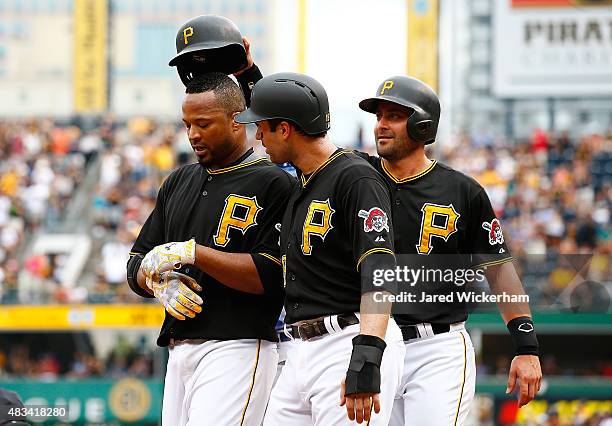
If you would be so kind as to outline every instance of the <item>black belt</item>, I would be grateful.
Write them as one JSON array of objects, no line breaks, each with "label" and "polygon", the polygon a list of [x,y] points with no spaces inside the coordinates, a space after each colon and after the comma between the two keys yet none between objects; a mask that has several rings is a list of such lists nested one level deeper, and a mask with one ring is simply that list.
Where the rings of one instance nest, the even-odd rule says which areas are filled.
[{"label": "black belt", "polygon": [[[329,333],[329,331],[326,327],[323,319],[319,320],[313,321],[304,321],[294,325],[287,325],[286,330],[294,339],[299,339],[306,341],[316,337],[322,336]],[[337,316],[338,324],[342,330],[343,329],[351,325],[359,324],[359,320],[355,314],[351,313],[352,314],[339,315]]]},{"label": "black belt", "polygon": [[[417,325],[399,325],[403,336],[403,340],[405,341],[421,337],[425,337],[426,336],[421,336],[418,330]],[[430,324],[434,335],[449,332],[450,330],[450,324]]]},{"label": "black belt", "polygon": [[169,343],[169,348],[172,349],[177,346],[184,344],[195,344],[197,345],[205,343],[208,339],[178,339],[170,338]]}]

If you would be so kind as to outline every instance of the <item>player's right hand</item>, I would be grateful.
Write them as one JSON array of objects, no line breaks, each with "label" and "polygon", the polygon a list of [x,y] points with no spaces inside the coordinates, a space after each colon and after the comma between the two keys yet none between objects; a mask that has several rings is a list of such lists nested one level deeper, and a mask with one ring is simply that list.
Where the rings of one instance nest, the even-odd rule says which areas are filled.
[{"label": "player's right hand", "polygon": [[195,258],[196,242],[192,239],[184,242],[172,242],[160,245],[155,247],[150,251],[146,255],[143,259],[140,267],[146,277],[156,280],[159,278],[159,274],[174,269],[178,269],[185,265],[195,263]]},{"label": "player's right hand", "polygon": [[188,276],[175,271],[168,271],[160,274],[158,279],[146,277],[146,284],[166,310],[170,314],[179,320],[185,320],[186,317],[193,318],[202,311],[202,298],[193,291],[202,291],[202,287],[192,278]]},{"label": "player's right hand", "polygon": [[360,425],[364,420],[367,424],[370,422],[372,415],[372,411],[378,414],[380,411],[380,398],[378,393],[364,393],[354,394],[347,396],[345,395],[346,389],[346,382],[343,378],[341,385],[340,406],[346,406],[347,411],[347,415],[350,421],[357,421]]}]

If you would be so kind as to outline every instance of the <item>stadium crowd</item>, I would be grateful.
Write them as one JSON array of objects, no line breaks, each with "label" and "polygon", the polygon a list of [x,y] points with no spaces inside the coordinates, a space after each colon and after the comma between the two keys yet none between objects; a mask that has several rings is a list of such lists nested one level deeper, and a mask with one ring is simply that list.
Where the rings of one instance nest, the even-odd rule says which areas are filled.
[{"label": "stadium crowd", "polygon": [[[109,116],[94,130],[84,131],[73,125],[61,125],[48,120],[2,121],[0,126],[0,301],[7,303],[32,301],[32,293],[19,294],[20,282],[37,283],[26,287],[40,289],[37,302],[81,302],[102,303],[143,301],[131,293],[125,284],[124,267],[130,247],[142,224],[153,207],[160,183],[175,168],[194,159],[182,126],[138,118],[121,124]],[[433,156],[474,177],[486,188],[499,217],[513,253],[519,258],[526,285],[533,301],[546,307],[556,303],[565,290],[577,283],[576,277],[601,283],[610,282],[610,212],[612,201],[612,135],[589,135],[574,140],[565,133],[556,135],[537,130],[529,139],[508,144],[501,140],[474,138],[463,135],[452,145],[433,144]],[[54,231],[59,227],[88,167],[99,167],[98,183],[93,190],[89,212],[92,258],[77,289],[62,286],[62,255],[44,255],[27,253],[27,244],[39,229]],[[587,309],[607,308],[597,305],[598,297],[580,301]],[[584,258],[577,267],[573,258],[579,255]]]},{"label": "stadium crowd", "polygon": [[[550,135],[537,129],[529,139],[511,144],[489,140],[485,143],[476,139],[462,138],[456,146],[441,149],[441,160],[473,177],[484,186],[501,221],[504,233],[519,267],[532,305],[542,308],[571,303],[576,310],[607,311],[610,307],[610,290],[612,242],[610,238],[610,213],[612,206],[612,132],[605,135],[589,135],[573,140],[565,133]],[[581,284],[586,281],[605,284],[595,285],[586,292]]]},{"label": "stadium crowd", "polygon": [[[182,126],[139,118],[121,124],[108,116],[98,127],[88,131],[48,120],[0,121],[0,303],[152,303],[132,294],[125,282],[125,266],[132,243],[154,205],[160,184],[175,168],[195,160]],[[505,235],[514,254],[533,306],[541,309],[560,305],[584,310],[609,310],[611,258],[610,213],[612,206],[612,135],[589,135],[574,140],[566,134],[556,135],[536,130],[531,138],[507,143],[460,136],[452,147],[434,143],[432,156],[476,178],[486,189],[501,220]],[[153,370],[151,354],[141,350],[118,348],[103,360],[83,350],[68,359],[53,351],[34,355],[30,345],[22,344],[0,350],[0,376],[33,378],[121,376],[127,375],[148,376]],[[39,254],[30,252],[28,245],[39,232],[60,232],[72,198],[78,191],[88,191],[89,206],[86,211],[92,245],[91,257],[77,286],[68,288],[62,281],[62,267],[66,258],[60,254]],[[543,358],[542,367],[545,375],[612,376],[612,367],[607,361],[595,362],[588,366],[562,365],[551,355]],[[503,357],[488,364],[478,361],[481,374],[506,376],[509,361]],[[84,177],[92,167],[99,170],[94,187],[83,188]],[[38,289],[37,298],[23,288]],[[596,284],[584,290],[583,281]]]},{"label": "stadium crowd", "polygon": [[48,349],[42,352],[38,352],[30,340],[37,337],[24,335],[26,339],[18,339],[19,343],[4,346],[0,350],[0,379],[21,379],[25,378],[34,380],[51,381],[61,378],[74,379],[99,378],[109,378],[118,379],[129,376],[142,378],[151,377],[154,373],[154,355],[144,342],[133,345],[128,343],[126,339],[119,336],[115,341],[115,345],[105,358],[95,355],[92,349],[73,350],[65,341],[63,348],[58,344],[47,344]]}]

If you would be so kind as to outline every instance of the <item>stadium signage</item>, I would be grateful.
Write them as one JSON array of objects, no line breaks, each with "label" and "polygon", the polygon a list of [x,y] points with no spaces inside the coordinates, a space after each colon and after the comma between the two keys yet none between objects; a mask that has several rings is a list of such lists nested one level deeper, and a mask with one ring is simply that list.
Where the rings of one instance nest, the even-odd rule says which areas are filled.
[{"label": "stadium signage", "polygon": [[505,98],[585,96],[592,95],[603,96],[612,94],[612,41],[612,7],[575,7],[571,6],[527,7],[518,7],[509,0],[495,1],[493,18],[492,89],[496,95]]}]

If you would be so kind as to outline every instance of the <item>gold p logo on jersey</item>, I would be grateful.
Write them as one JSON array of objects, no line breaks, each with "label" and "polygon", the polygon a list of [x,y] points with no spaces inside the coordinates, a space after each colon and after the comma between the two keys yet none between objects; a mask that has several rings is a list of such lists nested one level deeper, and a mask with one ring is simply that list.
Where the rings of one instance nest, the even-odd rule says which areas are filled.
[{"label": "gold p logo on jersey", "polygon": [[331,224],[331,218],[335,210],[331,208],[329,198],[325,201],[314,200],[310,203],[305,220],[303,228],[302,249],[303,254],[308,255],[312,254],[312,247],[310,239],[311,236],[318,236],[323,240],[324,240],[329,231],[334,228]]},{"label": "gold p logo on jersey", "polygon": [[392,80],[388,80],[383,83],[383,86],[380,92],[380,95],[384,95],[385,90],[390,90],[394,85],[394,81]]},{"label": "gold p logo on jersey", "polygon": [[193,27],[188,27],[183,30],[184,42],[184,44],[187,45],[188,43],[188,38],[192,36],[193,36]]},{"label": "gold p logo on jersey", "polygon": [[[431,243],[432,236],[443,238],[446,241],[457,229],[456,225],[460,216],[451,204],[447,206],[429,203],[425,203],[421,209],[423,213],[420,234],[419,243],[416,247],[419,254],[429,254],[433,247]],[[445,222],[443,226],[435,225],[434,220],[436,216],[441,216],[445,218]]]},{"label": "gold p logo on jersey", "polygon": [[247,197],[234,194],[230,194],[225,200],[225,204],[218,227],[216,234],[214,236],[214,241],[217,246],[224,247],[229,243],[230,239],[228,234],[230,229],[238,229],[244,235],[250,227],[257,225],[256,219],[258,214],[263,208],[258,205],[256,196],[251,197]]}]

